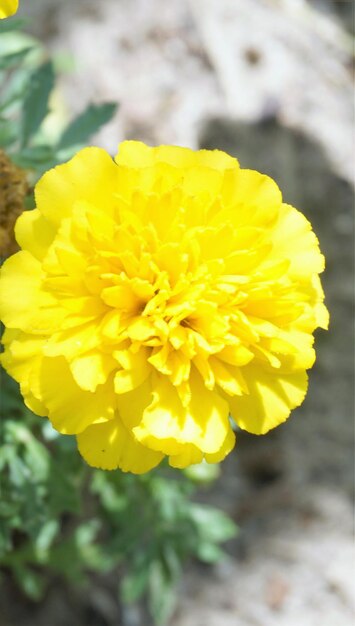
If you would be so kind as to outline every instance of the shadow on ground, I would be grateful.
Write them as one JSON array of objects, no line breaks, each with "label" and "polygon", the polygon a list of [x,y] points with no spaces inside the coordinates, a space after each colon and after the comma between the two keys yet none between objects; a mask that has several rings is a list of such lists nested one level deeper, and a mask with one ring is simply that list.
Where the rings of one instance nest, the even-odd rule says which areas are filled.
[{"label": "shadow on ground", "polygon": [[[331,319],[329,332],[318,331],[316,338],[317,362],[310,374],[310,386],[307,398],[302,407],[296,411],[288,422],[274,433],[277,438],[289,437],[299,441],[295,444],[298,449],[296,456],[290,449],[291,474],[294,480],[332,484],[351,493],[353,481],[353,464],[352,460],[353,432],[352,418],[354,411],[353,386],[353,351],[354,339],[353,318],[354,252],[353,219],[354,195],[353,190],[349,184],[334,174],[321,149],[301,133],[282,127],[275,118],[268,118],[256,124],[244,124],[220,120],[210,120],[201,131],[201,148],[219,148],[238,157],[242,167],[259,170],[275,179],[283,193],[284,200],[301,210],[311,222],[320,241],[321,248],[326,258],[326,270],[322,278]],[[261,444],[267,448],[272,438],[266,437]],[[256,446],[255,437],[251,437],[251,446]]]}]

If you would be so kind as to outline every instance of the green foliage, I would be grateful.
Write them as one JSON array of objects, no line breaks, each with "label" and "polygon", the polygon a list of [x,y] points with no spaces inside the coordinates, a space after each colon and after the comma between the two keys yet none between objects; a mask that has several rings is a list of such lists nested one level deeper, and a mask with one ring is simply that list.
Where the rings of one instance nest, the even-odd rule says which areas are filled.
[{"label": "green foliage", "polygon": [[76,150],[85,144],[92,133],[92,129],[98,129],[112,118],[117,108],[116,104],[112,103],[108,103],[100,105],[89,104],[85,111],[72,121],[63,132],[58,142],[57,147],[60,152]]},{"label": "green foliage", "polygon": [[55,79],[53,64],[49,61],[47,61],[34,70],[30,75],[27,89],[22,103],[21,118],[22,122],[21,135],[21,147],[26,147],[31,139],[38,130],[49,111],[49,97],[54,87]]},{"label": "green foliage", "polygon": [[51,576],[60,574],[73,583],[85,583],[90,572],[112,572],[119,567],[123,577],[119,592],[122,602],[134,602],[146,593],[150,610],[157,624],[165,624],[175,605],[175,589],[187,558],[195,557],[207,563],[214,562],[224,555],[219,545],[236,534],[235,524],[221,512],[210,507],[192,502],[190,498],[194,490],[194,484],[181,474],[165,467],[142,476],[135,476],[117,471],[105,472],[87,467],[78,455],[74,438],[59,436],[51,427],[47,420],[35,416],[24,407],[16,385],[6,374],[2,372],[1,391],[0,452],[0,563],[4,571],[10,570],[22,591],[34,600],[41,600]]},{"label": "green foliage", "polygon": [[66,125],[60,129],[59,138],[53,139],[46,131],[46,123],[49,114],[53,113],[51,102],[56,89],[56,74],[54,62],[47,59],[44,51],[38,42],[19,31],[23,22],[17,19],[0,22],[0,148],[4,148],[14,162],[31,172],[33,182],[48,169],[71,158],[75,152],[87,144],[91,136],[113,117],[117,109],[117,103],[91,104],[73,120],[66,120]]}]

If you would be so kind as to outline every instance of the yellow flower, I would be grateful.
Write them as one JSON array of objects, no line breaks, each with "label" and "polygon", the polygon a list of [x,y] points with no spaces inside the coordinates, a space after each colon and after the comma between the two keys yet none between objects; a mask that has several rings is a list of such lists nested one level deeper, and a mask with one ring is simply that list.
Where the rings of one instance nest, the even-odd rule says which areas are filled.
[{"label": "yellow flower", "polygon": [[5,18],[13,15],[17,12],[19,3],[18,0],[0,0],[0,19],[4,19]]},{"label": "yellow flower", "polygon": [[223,152],[164,146],[152,148],[136,141],[123,142],[114,162],[104,150],[90,147],[79,152],[71,161],[46,173],[36,187],[36,209],[22,214],[16,224],[16,238],[22,250],[4,262],[0,283],[0,314],[5,325],[3,365],[19,383],[27,405],[38,414],[46,416],[60,433],[77,435],[79,451],[90,465],[139,473],[148,471],[167,456],[172,466],[182,468],[202,461],[219,462],[233,449],[235,439],[228,413],[242,429],[261,435],[287,419],[289,412],[303,401],[307,386],[306,370],[314,364],[313,332],[317,326],[326,327],[328,318],[318,273],[323,270],[324,260],[308,220],[294,208],[283,203],[279,188],[269,177],[254,171],[240,169],[237,161]]}]

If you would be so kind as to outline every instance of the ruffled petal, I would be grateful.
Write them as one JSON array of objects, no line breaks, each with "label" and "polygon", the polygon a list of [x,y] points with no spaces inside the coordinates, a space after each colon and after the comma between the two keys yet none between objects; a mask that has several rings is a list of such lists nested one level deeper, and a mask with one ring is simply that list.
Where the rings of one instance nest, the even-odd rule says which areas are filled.
[{"label": "ruffled petal", "polygon": [[18,0],[1,0],[0,13],[0,19],[5,19],[3,18],[9,17],[13,15],[17,12],[19,3]]},{"label": "ruffled petal", "polygon": [[27,334],[17,330],[10,329],[6,329],[2,338],[2,342],[5,346],[5,350],[0,356],[0,360],[2,365],[9,374],[21,385],[22,391],[28,392],[32,371],[39,367],[40,362],[43,357],[43,346],[45,342],[45,338]]},{"label": "ruffled petal", "polygon": [[223,194],[224,203],[226,208],[216,213],[215,217],[211,220],[211,224],[216,225],[222,224],[229,221],[238,228],[243,226],[264,228],[272,224],[276,220],[282,201],[282,194],[276,183],[270,177],[253,170],[241,169],[227,173]]},{"label": "ruffled petal", "polygon": [[95,393],[81,389],[74,380],[67,363],[63,357],[56,358],[43,358],[39,374],[31,381],[31,389],[34,396],[48,409],[48,416],[54,428],[63,434],[78,434],[91,425],[104,422],[113,418],[115,413],[116,405],[112,379],[108,380],[106,384],[98,386]]},{"label": "ruffled petal", "polygon": [[115,418],[106,423],[94,425],[89,427],[77,436],[78,448],[80,453],[90,466],[108,470],[112,470],[118,468],[125,472],[131,472],[135,474],[141,474],[147,472],[159,464],[163,457],[163,454],[150,450],[139,443],[125,427],[119,417]]},{"label": "ruffled petal", "polygon": [[221,462],[231,451],[235,445],[235,436],[231,428],[229,428],[225,439],[221,447],[218,452],[211,454],[204,454],[192,444],[185,444],[180,454],[169,456],[169,465],[175,468],[183,469],[191,465],[200,463],[203,459],[212,464]]},{"label": "ruffled petal", "polygon": [[218,463],[222,461],[233,449],[235,445],[236,441],[236,437],[231,427],[228,430],[226,437],[221,447],[218,452],[211,454],[205,454],[205,460],[209,463]]},{"label": "ruffled petal", "polygon": [[81,389],[93,392],[95,392],[98,386],[106,383],[109,376],[114,369],[117,368],[117,362],[109,355],[96,350],[92,350],[73,359],[70,364],[70,369],[75,380]]},{"label": "ruffled petal", "polygon": [[48,248],[53,241],[56,234],[56,230],[55,226],[45,219],[41,214],[37,208],[29,211],[25,211],[18,219],[15,226],[15,233],[16,239],[21,248],[31,253],[37,260],[42,260],[47,252]]},{"label": "ruffled petal", "polygon": [[152,384],[153,399],[151,404],[144,410],[141,423],[132,430],[138,440],[153,449],[161,450],[166,454],[173,455],[180,454],[183,445],[192,443],[204,453],[214,453],[219,450],[225,439],[229,426],[228,415],[229,411],[227,402],[216,393],[206,389],[199,374],[193,372],[190,377],[191,397],[188,406],[184,407],[176,389],[166,377],[157,377]]},{"label": "ruffled petal", "polygon": [[284,204],[280,207],[278,220],[271,232],[268,235],[273,244],[273,250],[270,257],[283,258],[290,260],[290,266],[287,274],[295,279],[304,280],[311,286],[310,275],[320,273],[324,270],[325,263],[324,258],[320,251],[318,239],[312,230],[311,224],[303,214],[290,205]]},{"label": "ruffled petal", "polygon": [[[45,174],[36,185],[35,196],[37,207],[44,217],[54,224],[59,224],[63,218],[70,216],[76,201],[86,201],[99,208],[103,211],[111,211],[115,204],[115,196],[117,177],[117,168],[112,159],[104,149],[90,147],[82,150],[67,163],[59,165]],[[104,188],[105,193],[101,193]]]},{"label": "ruffled petal", "polygon": [[150,147],[139,141],[125,141],[120,144],[118,153],[115,160],[119,165],[135,168],[140,168],[151,167],[155,164],[160,163],[165,163],[173,166],[176,168],[182,168],[200,166],[223,171],[227,169],[234,169],[238,168],[238,163],[237,159],[219,150],[206,150],[192,151],[191,149],[178,146],[163,145],[156,147]]},{"label": "ruffled petal", "polygon": [[28,321],[32,316],[33,309],[37,304],[38,294],[42,277],[40,264],[29,252],[21,251],[6,260],[1,269],[0,294],[0,316],[5,326],[12,328],[26,328]]},{"label": "ruffled petal", "polygon": [[182,452],[178,454],[169,456],[169,465],[177,469],[183,469],[193,464],[198,464],[202,462],[204,455],[202,451],[192,444],[187,444],[183,446]]},{"label": "ruffled petal", "polygon": [[249,394],[235,397],[229,399],[232,416],[240,428],[257,435],[264,434],[286,420],[292,410],[301,404],[307,391],[308,378],[306,371],[300,371],[290,374],[284,374],[278,370],[267,370],[258,365],[251,364],[243,368],[243,375],[248,386]]}]

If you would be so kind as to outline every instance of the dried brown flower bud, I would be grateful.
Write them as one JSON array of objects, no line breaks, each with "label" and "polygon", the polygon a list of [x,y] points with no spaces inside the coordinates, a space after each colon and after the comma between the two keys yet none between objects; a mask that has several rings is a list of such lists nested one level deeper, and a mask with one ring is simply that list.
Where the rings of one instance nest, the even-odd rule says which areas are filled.
[{"label": "dried brown flower bud", "polygon": [[4,152],[0,149],[0,256],[8,256],[17,250],[17,244],[14,237],[14,225],[17,218],[24,210],[24,200],[28,190],[28,184],[25,172],[16,166]]}]

